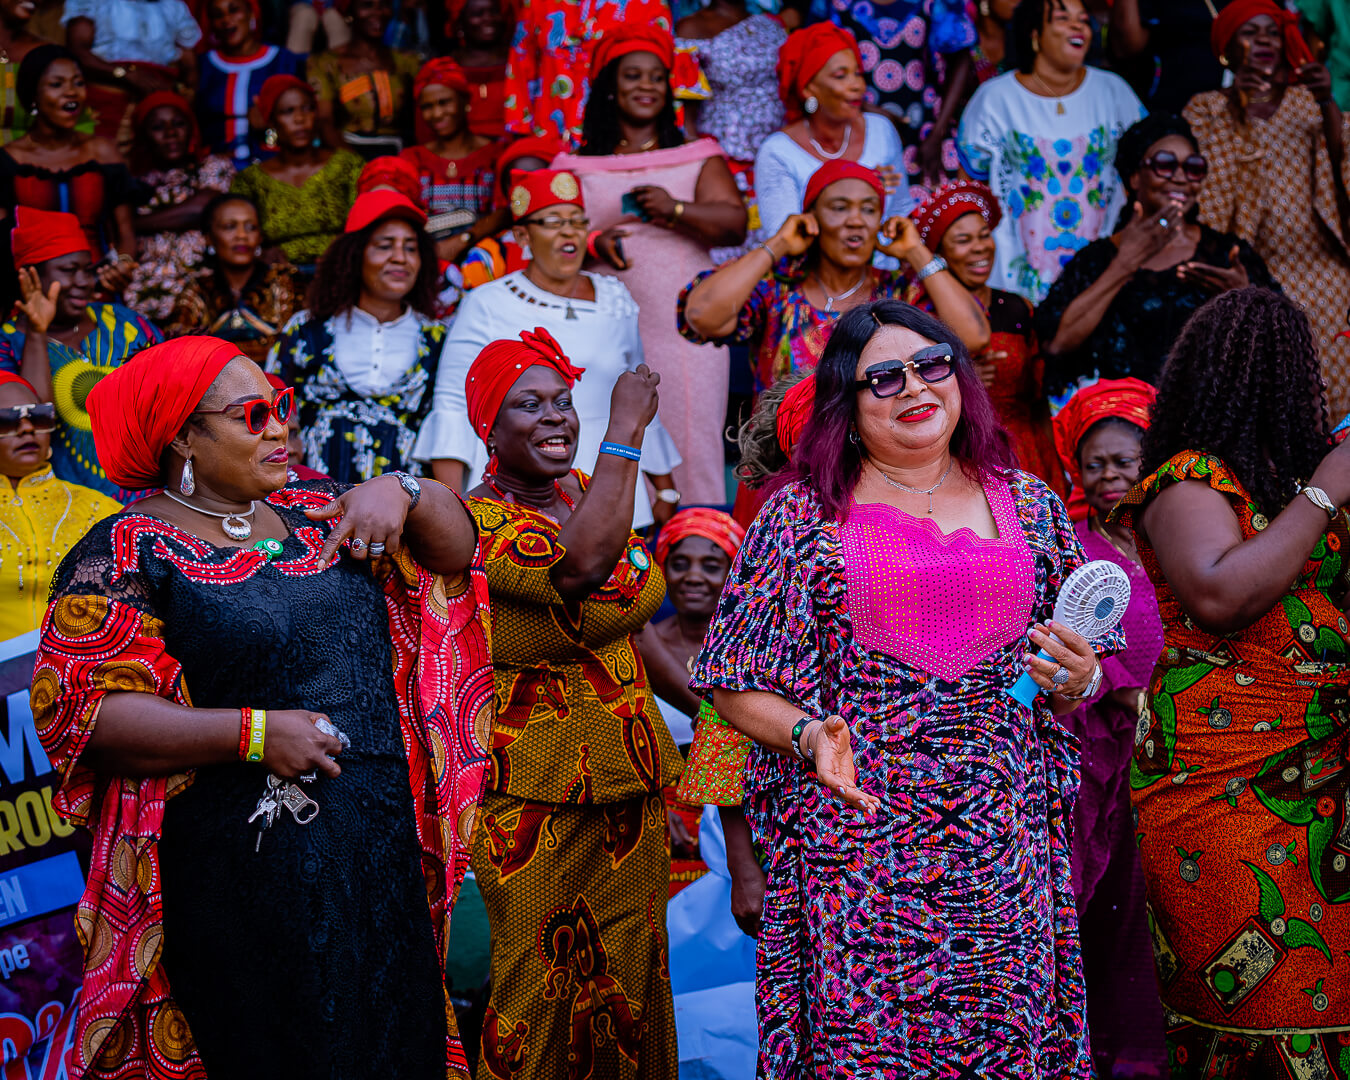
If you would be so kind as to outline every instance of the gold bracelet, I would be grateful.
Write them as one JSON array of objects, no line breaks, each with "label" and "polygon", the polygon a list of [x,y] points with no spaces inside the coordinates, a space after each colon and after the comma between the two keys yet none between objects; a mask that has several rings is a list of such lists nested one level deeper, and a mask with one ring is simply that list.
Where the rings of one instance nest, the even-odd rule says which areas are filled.
[{"label": "gold bracelet", "polygon": [[685,210],[685,202],[676,201],[673,212],[673,218],[678,220],[683,214]]}]

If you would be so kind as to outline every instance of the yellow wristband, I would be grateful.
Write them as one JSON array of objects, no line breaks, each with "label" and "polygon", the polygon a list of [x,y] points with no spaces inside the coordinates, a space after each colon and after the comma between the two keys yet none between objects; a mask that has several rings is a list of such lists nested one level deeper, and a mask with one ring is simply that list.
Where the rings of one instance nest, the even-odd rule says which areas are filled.
[{"label": "yellow wristband", "polygon": [[262,760],[264,753],[266,710],[260,709],[252,709],[248,745],[245,760],[251,762],[257,762]]}]

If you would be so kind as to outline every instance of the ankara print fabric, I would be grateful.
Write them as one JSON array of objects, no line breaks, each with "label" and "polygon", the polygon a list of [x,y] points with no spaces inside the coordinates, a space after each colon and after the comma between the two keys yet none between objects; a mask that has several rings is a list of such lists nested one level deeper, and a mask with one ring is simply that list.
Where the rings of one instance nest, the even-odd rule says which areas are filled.
[{"label": "ankara print fabric", "polygon": [[[794,483],[772,496],[758,515],[732,568],[694,673],[694,687],[772,691],[812,714],[840,713],[851,726],[860,786],[880,796],[884,808],[873,821],[844,806],[795,761],[755,748],[745,773],[751,833],[770,858],[757,969],[761,1077],[786,1080],[867,1080],[914,1077],[1088,1077],[1091,1073],[1075,904],[1070,881],[1070,816],[1077,785],[1077,743],[1043,706],[1026,710],[1006,693],[1020,676],[1026,634],[990,653],[952,683],[858,645],[851,620],[838,522],[826,519],[808,489]],[[1064,505],[1040,480],[1016,471],[1006,481],[1033,560],[1034,618],[1048,618],[1060,585],[1083,556]],[[1123,643],[1115,632],[1097,645],[1114,650]]]},{"label": "ankara print fabric", "polygon": [[[1316,544],[1288,593],[1246,629],[1220,638],[1193,624],[1165,579],[1147,536],[1135,530],[1141,562],[1156,588],[1164,635],[1163,653],[1151,676],[1148,706],[1137,722],[1130,779],[1138,843],[1147,885],[1156,968],[1163,1004],[1180,1019],[1168,1024],[1175,1077],[1201,1076],[1211,1052],[1245,1063],[1277,1057],[1297,1076],[1350,1076],[1350,652],[1350,626],[1339,605],[1346,592],[1350,533],[1339,515]],[[1200,482],[1225,495],[1247,540],[1268,527],[1268,517],[1221,460],[1190,449],[1176,455],[1128,493],[1116,513],[1132,527],[1154,496],[1177,482]]]}]

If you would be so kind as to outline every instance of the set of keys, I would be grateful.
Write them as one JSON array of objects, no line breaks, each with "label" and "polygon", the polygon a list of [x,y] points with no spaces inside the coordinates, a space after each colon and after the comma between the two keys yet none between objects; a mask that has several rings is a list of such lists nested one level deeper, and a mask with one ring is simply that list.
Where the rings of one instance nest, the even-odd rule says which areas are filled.
[{"label": "set of keys", "polygon": [[[321,807],[294,781],[287,781],[269,773],[267,777],[267,787],[247,822],[251,824],[261,818],[254,852],[259,852],[263,832],[271,826],[283,809],[287,810],[298,825],[306,825],[317,817]],[[348,735],[338,730],[330,721],[320,719],[315,726],[322,731],[339,739],[344,750],[351,748]],[[299,777],[302,782],[313,782],[317,776],[314,771]]]}]

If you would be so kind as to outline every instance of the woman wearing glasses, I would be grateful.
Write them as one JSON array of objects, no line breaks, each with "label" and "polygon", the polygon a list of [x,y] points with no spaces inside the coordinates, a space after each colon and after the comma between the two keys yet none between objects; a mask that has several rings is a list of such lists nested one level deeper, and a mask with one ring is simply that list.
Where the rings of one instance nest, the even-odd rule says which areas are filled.
[{"label": "woman wearing glasses", "polygon": [[0,500],[0,640],[37,629],[47,608],[49,586],[55,568],[92,525],[122,508],[119,502],[92,489],[56,478],[50,462],[52,433],[56,430],[56,405],[43,401],[28,381],[10,372],[0,372],[0,473],[9,481]]},{"label": "woman wearing glasses", "polygon": [[[611,395],[616,381],[624,371],[635,371],[645,360],[636,304],[626,286],[615,277],[582,272],[590,223],[578,178],[568,171],[539,170],[516,176],[509,198],[515,237],[528,258],[524,268],[470,290],[461,304],[446,342],[445,357],[436,381],[434,405],[419,435],[414,457],[431,465],[432,475],[459,490],[475,487],[495,448],[480,441],[469,420],[466,405],[466,380],[471,364],[491,341],[514,339],[523,326],[544,327],[585,375],[571,395],[581,428],[573,464],[588,473],[594,470],[609,416]],[[658,493],[654,511],[645,483],[635,486],[633,527],[639,530],[671,516],[679,501],[670,472],[682,460],[659,418],[651,420],[642,445],[641,468]]]},{"label": "woman wearing glasses", "polygon": [[[786,473],[750,528],[726,584],[692,679],[721,717],[756,741],[745,770],[748,797],[772,801],[773,813],[750,818],[769,860],[759,942],[760,1075],[797,1076],[828,1061],[866,1062],[870,1075],[990,1075],[1085,1076],[1091,1071],[1066,819],[1076,782],[1077,746],[1056,718],[1097,687],[1102,673],[1095,651],[1120,646],[1118,633],[1093,644],[1059,624],[1046,625],[1061,584],[1084,557],[1063,503],[1040,481],[1016,469],[1011,446],[962,342],[931,315],[891,299],[858,305],[837,322],[817,368],[813,408]],[[1007,693],[1026,668],[1043,691],[1029,709]]]},{"label": "woman wearing glasses", "polygon": [[389,471],[421,471],[411,457],[419,426],[431,407],[431,398],[446,332],[435,316],[440,276],[433,243],[423,228],[427,215],[404,195],[387,188],[358,195],[347,217],[344,233],[325,253],[311,291],[310,307],[290,319],[268,356],[266,369],[296,388],[308,464],[341,482],[359,482]]},{"label": "woman wearing glasses", "polygon": [[1052,393],[1065,394],[1091,379],[1135,377],[1155,386],[1169,352],[1187,319],[1214,294],[1252,284],[1278,289],[1263,261],[1244,240],[1199,223],[1197,204],[1209,167],[1186,120],[1173,116],[1153,113],[1121,134],[1114,161],[1130,197],[1121,227],[1113,235],[1091,242],[1073,257],[1036,311],[1036,327],[1046,359],[1045,383]]},{"label": "woman wearing glasses", "polygon": [[117,483],[131,490],[164,489],[92,528],[56,573],[32,685],[33,715],[62,785],[53,800],[60,813],[93,832],[92,864],[77,916],[88,950],[70,1070],[87,1077],[259,1076],[279,1066],[289,1077],[468,1075],[442,986],[451,911],[468,860],[474,810],[483,787],[492,684],[486,633],[487,594],[472,523],[461,501],[442,487],[391,474],[354,486],[323,481],[288,484],[286,439],[294,392],[274,389],[258,366],[219,338],[185,337],[155,347],[104,379],[88,395],[98,456]]}]

